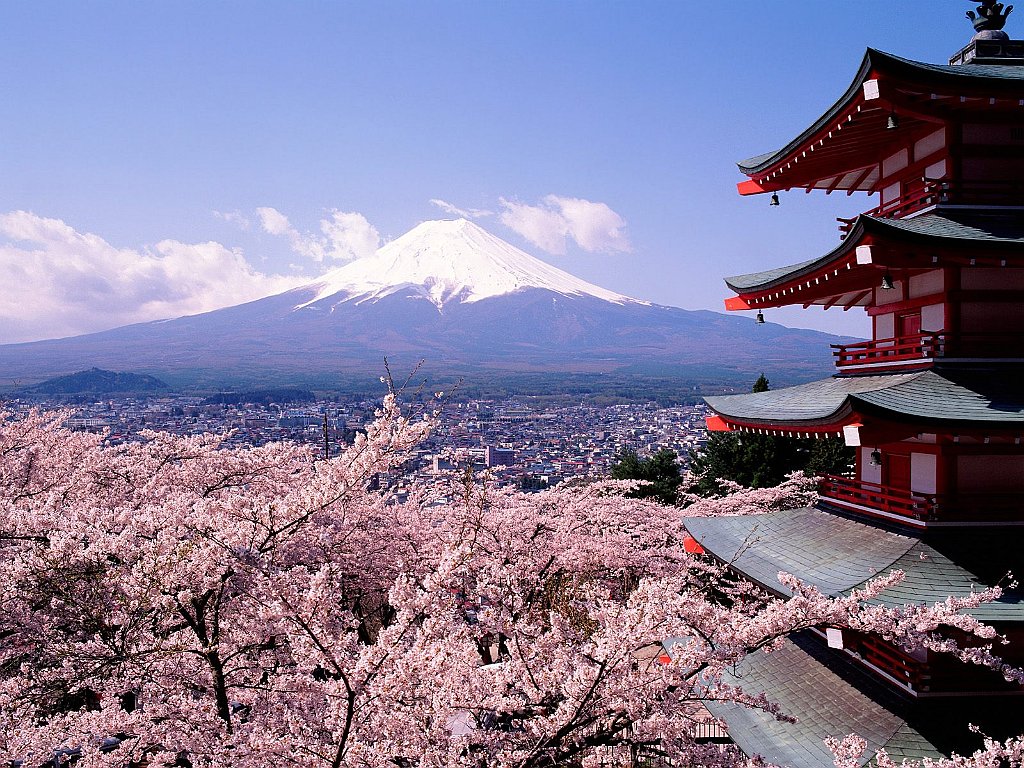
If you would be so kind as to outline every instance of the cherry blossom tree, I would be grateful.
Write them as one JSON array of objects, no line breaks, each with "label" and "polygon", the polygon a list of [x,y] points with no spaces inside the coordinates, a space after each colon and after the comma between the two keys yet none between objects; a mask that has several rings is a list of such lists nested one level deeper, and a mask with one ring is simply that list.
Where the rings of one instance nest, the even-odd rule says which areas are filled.
[{"label": "cherry blossom tree", "polygon": [[[304,447],[279,444],[249,449],[224,447],[221,436],[180,437],[150,432],[139,442],[110,446],[99,436],[67,431],[64,412],[0,419],[0,750],[5,758],[34,766],[71,751],[82,766],[432,766],[527,768],[593,765],[607,754],[659,756],[679,764],[753,765],[733,748],[700,744],[693,735],[702,700],[726,699],[784,716],[769,700],[722,683],[723,672],[754,649],[770,649],[792,631],[825,624],[870,632],[907,647],[940,650],[1022,680],[991,652],[998,635],[963,612],[1000,595],[997,589],[931,606],[881,607],[869,601],[902,577],[892,572],[846,598],[830,598],[788,576],[781,576],[795,596],[784,601],[724,578],[723,568],[685,552],[679,521],[663,506],[624,497],[628,482],[567,486],[532,495],[489,486],[485,480],[456,478],[417,488],[407,499],[369,490],[372,476],[396,469],[432,426],[432,418],[406,413],[390,393],[370,428],[337,458],[320,462]],[[983,642],[963,651],[944,639],[950,626]],[[659,660],[660,642],[677,638],[670,663]],[[856,751],[855,741],[834,745],[843,760]],[[1017,742],[997,748],[1020,756]]]}]

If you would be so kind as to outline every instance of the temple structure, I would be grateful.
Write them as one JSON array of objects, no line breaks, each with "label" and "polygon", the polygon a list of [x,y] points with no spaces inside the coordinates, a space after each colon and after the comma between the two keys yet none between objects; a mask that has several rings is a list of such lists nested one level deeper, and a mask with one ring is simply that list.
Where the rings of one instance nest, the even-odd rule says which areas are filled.
[{"label": "temple structure", "polygon": [[[786,305],[863,308],[873,320],[872,340],[833,348],[837,373],[826,380],[771,392],[709,398],[711,430],[802,437],[840,436],[857,451],[851,475],[822,477],[816,506],[763,515],[685,520],[686,528],[707,552],[773,593],[787,594],[775,575],[787,571],[833,595],[846,594],[877,575],[903,569],[907,578],[881,596],[884,604],[933,603],[989,585],[1010,583],[1009,572],[1024,572],[1024,41],[1011,40],[1002,28],[1010,9],[989,0],[968,14],[977,30],[974,39],[945,65],[923,64],[869,49],[850,87],[828,111],[782,149],[741,162],[740,195],[769,194],[792,190],[878,194],[876,208],[839,222],[839,243],[832,251],[809,261],[725,280],[736,296],[725,301],[729,310],[765,310]],[[981,739],[967,729],[971,722],[992,735],[1024,732],[1024,691],[993,672],[932,653],[912,655],[875,637],[824,627],[772,654],[754,654],[736,671],[736,683],[751,691],[763,690],[799,722],[782,724],[762,713],[724,705],[711,707],[743,751],[794,766],[831,766],[823,738],[857,732],[869,740],[869,758],[882,748],[898,758],[974,751]],[[998,649],[1009,663],[1024,665],[1024,596],[1010,588],[1001,600],[975,611],[1011,641]]]}]

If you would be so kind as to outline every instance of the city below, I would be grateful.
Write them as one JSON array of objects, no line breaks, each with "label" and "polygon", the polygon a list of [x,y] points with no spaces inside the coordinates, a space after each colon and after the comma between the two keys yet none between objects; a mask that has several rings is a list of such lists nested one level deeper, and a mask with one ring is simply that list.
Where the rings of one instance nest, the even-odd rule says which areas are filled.
[{"label": "city below", "polygon": [[[643,457],[664,448],[674,452],[685,467],[690,455],[706,443],[706,405],[662,407],[654,403],[617,404],[612,406],[531,404],[531,397],[500,400],[468,399],[444,402],[435,431],[425,442],[415,448],[408,462],[388,476],[376,478],[381,487],[401,491],[419,481],[453,470],[485,471],[492,482],[536,491],[572,478],[604,479],[623,450],[633,450]],[[106,433],[109,444],[135,440],[147,429],[182,435],[225,434],[224,446],[257,446],[278,440],[315,446],[316,456],[323,457],[326,444],[334,457],[374,418],[375,401],[248,404],[212,402],[213,398],[186,396],[146,397],[121,396],[74,405],[65,425],[74,430]],[[70,407],[60,400],[36,399],[8,399],[5,407],[19,417],[32,408],[48,410]]]}]

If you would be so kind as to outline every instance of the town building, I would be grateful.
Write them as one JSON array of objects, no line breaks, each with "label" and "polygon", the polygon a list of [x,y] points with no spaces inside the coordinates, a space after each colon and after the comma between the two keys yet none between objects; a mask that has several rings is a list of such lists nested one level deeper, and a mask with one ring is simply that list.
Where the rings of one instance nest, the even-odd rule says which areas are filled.
[{"label": "town building", "polygon": [[[1009,585],[1024,568],[1024,118],[1024,41],[1012,40],[1002,29],[1011,8],[986,0],[971,14],[976,37],[945,66],[921,63],[869,49],[850,87],[828,111],[782,149],[741,162],[741,195],[766,194],[774,206],[784,190],[879,194],[877,208],[840,222],[840,243],[830,253],[801,263],[725,280],[736,295],[725,302],[729,310],[766,310],[787,305],[866,310],[874,326],[871,340],[834,348],[836,375],[824,380],[782,390],[710,398],[709,430],[797,437],[841,436],[857,453],[851,476],[821,477],[818,502],[813,507],[752,516],[687,519],[684,524],[703,550],[776,595],[788,595],[775,576],[786,571],[832,595],[845,595],[879,575],[902,569],[906,578],[879,598],[887,605],[933,603],[993,585]],[[791,640],[773,654],[753,653],[735,672],[735,683],[753,693],[763,691],[798,721],[786,724],[756,709],[710,704],[744,752],[800,768],[834,764],[823,739],[857,733],[868,740],[867,760],[883,748],[896,760],[972,751],[982,744],[968,723],[995,737],[1024,732],[1024,690],[992,671],[932,652],[911,654],[879,637],[825,628]],[[1000,600],[971,611],[1010,640],[996,651],[1014,666],[1024,664],[1024,596],[1011,586]]]}]

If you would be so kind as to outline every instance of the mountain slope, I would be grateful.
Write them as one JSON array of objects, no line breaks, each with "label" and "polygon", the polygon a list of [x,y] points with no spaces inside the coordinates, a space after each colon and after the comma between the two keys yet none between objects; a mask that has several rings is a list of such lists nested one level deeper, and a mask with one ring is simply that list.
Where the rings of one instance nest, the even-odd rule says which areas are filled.
[{"label": "mountain slope", "polygon": [[129,326],[73,338],[0,346],[0,372],[23,383],[94,366],[149,372],[180,386],[195,383],[326,382],[343,375],[379,375],[385,354],[401,372],[426,358],[434,374],[471,377],[532,372],[568,373],[663,372],[744,381],[765,370],[777,382],[805,380],[830,372],[829,335],[768,324],[757,327],[750,319],[648,304],[599,288],[539,261],[468,222],[427,222],[382,248],[374,257],[347,265],[306,286],[260,300],[199,315]]}]

